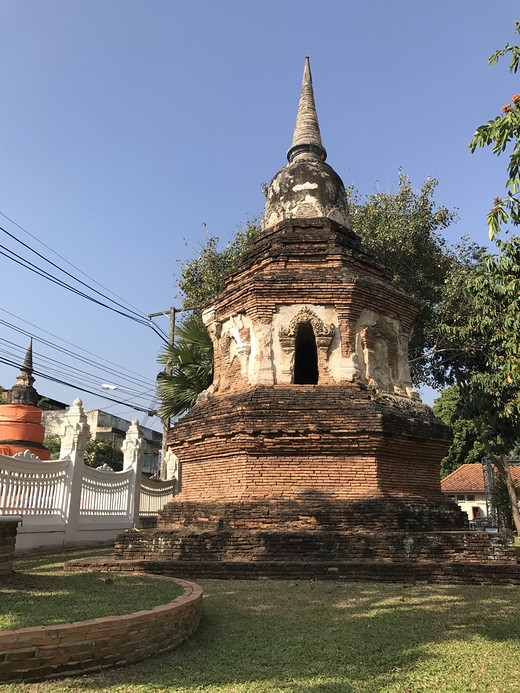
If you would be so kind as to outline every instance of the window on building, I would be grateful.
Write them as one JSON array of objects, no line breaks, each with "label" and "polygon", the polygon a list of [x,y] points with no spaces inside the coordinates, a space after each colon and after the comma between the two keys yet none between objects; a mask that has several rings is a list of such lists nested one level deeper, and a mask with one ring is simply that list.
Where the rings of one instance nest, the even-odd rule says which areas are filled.
[{"label": "window on building", "polygon": [[294,373],[294,384],[318,384],[318,363],[316,341],[313,329],[309,322],[300,324],[296,335],[295,350]]},{"label": "window on building", "polygon": [[472,519],[474,519],[480,517],[480,508],[477,506],[472,506],[471,510],[472,514]]},{"label": "window on building", "polygon": [[475,500],[475,495],[473,494],[467,494],[466,496],[466,500],[469,502],[474,502]]},{"label": "window on building", "polygon": [[457,501],[460,502],[465,502],[465,495],[463,494],[458,494],[457,497]]}]

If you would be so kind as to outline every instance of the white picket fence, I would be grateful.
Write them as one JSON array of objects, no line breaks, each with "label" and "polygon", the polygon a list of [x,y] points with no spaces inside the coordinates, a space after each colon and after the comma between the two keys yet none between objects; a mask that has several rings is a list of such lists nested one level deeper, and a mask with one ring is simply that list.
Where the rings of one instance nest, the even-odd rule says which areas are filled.
[{"label": "white picket fence", "polygon": [[0,455],[0,515],[14,515],[23,517],[17,534],[16,549],[17,553],[40,548],[60,548],[110,542],[122,531],[139,526],[140,518],[155,516],[174,494],[176,481],[152,481],[142,477],[143,442],[137,420],[132,422],[122,447],[124,458],[124,470],[118,473],[103,468],[93,469],[84,464],[83,457],[85,446],[89,436],[89,428],[79,398],[73,404],[60,434],[62,443],[59,460],[43,462],[30,453],[18,454],[13,457]]}]

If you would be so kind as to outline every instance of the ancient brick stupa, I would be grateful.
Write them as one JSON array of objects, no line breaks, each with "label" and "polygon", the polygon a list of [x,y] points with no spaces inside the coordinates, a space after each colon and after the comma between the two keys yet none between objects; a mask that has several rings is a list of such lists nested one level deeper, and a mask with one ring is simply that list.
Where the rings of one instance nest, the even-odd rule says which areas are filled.
[{"label": "ancient brick stupa", "polygon": [[180,460],[182,472],[180,491],[160,514],[157,529],[120,537],[116,545],[117,557],[162,561],[159,570],[194,576],[368,576],[383,569],[401,571],[409,561],[439,561],[461,554],[474,560],[478,551],[466,533],[467,517],[441,494],[439,466],[450,444],[449,431],[422,402],[410,379],[407,344],[419,306],[393,286],[390,273],[367,252],[351,229],[343,182],[327,163],[316,115],[310,69],[307,58],[293,142],[287,154],[289,162],[274,178],[267,193],[263,228],[202,317],[214,342],[215,380],[203,398],[172,429],[168,443]]},{"label": "ancient brick stupa", "polygon": [[6,404],[0,405],[0,453],[12,456],[28,450],[42,460],[49,460],[50,452],[43,444],[45,433],[45,428],[41,423],[42,411],[37,405],[40,398],[34,386],[32,348],[32,339],[31,339],[16,383],[6,394]]}]

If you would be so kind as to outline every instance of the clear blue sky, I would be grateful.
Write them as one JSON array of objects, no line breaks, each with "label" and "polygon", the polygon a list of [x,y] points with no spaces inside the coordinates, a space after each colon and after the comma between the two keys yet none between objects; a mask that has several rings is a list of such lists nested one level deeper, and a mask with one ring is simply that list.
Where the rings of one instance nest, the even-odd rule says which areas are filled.
[{"label": "clear blue sky", "polygon": [[[179,264],[201,247],[208,232],[226,240],[242,222],[262,212],[261,182],[268,182],[285,163],[285,153],[291,142],[305,56],[310,56],[321,131],[329,162],[345,181],[365,193],[395,189],[399,166],[410,175],[416,188],[429,175],[439,178],[437,201],[459,209],[460,220],[447,234],[452,243],[465,233],[483,244],[487,241],[485,216],[494,196],[502,194],[506,162],[483,150],[471,156],[467,148],[476,127],[496,115],[519,89],[518,78],[508,73],[505,61],[490,69],[486,60],[493,51],[514,40],[514,21],[520,13],[514,0],[360,1],[228,0],[4,0],[0,1],[0,71],[2,95],[0,114],[0,211],[145,315],[176,305],[174,284]],[[64,369],[67,363],[89,372],[89,388],[107,381],[140,390],[153,389],[161,340],[151,330],[72,295],[1,256],[1,319],[28,330],[35,337],[35,367],[76,382],[79,378]],[[93,365],[80,364],[40,343],[41,329],[75,344],[95,354]],[[0,345],[1,357],[22,357],[28,338],[0,323]],[[79,392],[38,378],[35,385],[40,393],[70,403]],[[120,378],[100,370],[100,356],[141,375],[146,382]],[[135,414],[95,396],[80,394],[88,407],[101,407],[130,419]],[[2,216],[0,225],[47,256],[51,253]],[[0,384],[11,387],[18,370],[0,363]],[[1,244],[28,254],[2,233]],[[91,283],[56,256],[56,263]],[[157,321],[167,331],[166,318]]]}]

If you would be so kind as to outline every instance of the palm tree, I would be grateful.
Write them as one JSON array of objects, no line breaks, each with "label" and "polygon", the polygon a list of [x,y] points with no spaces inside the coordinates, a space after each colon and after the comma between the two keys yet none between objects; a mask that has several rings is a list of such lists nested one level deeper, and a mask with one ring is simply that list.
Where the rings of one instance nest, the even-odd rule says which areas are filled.
[{"label": "palm tree", "polygon": [[159,355],[158,361],[165,366],[165,372],[159,375],[157,384],[159,397],[161,402],[158,412],[163,421],[172,418],[180,416],[194,405],[199,394],[210,386],[213,379],[213,349],[210,337],[198,313],[193,313],[177,327],[174,344],[166,346]]}]

